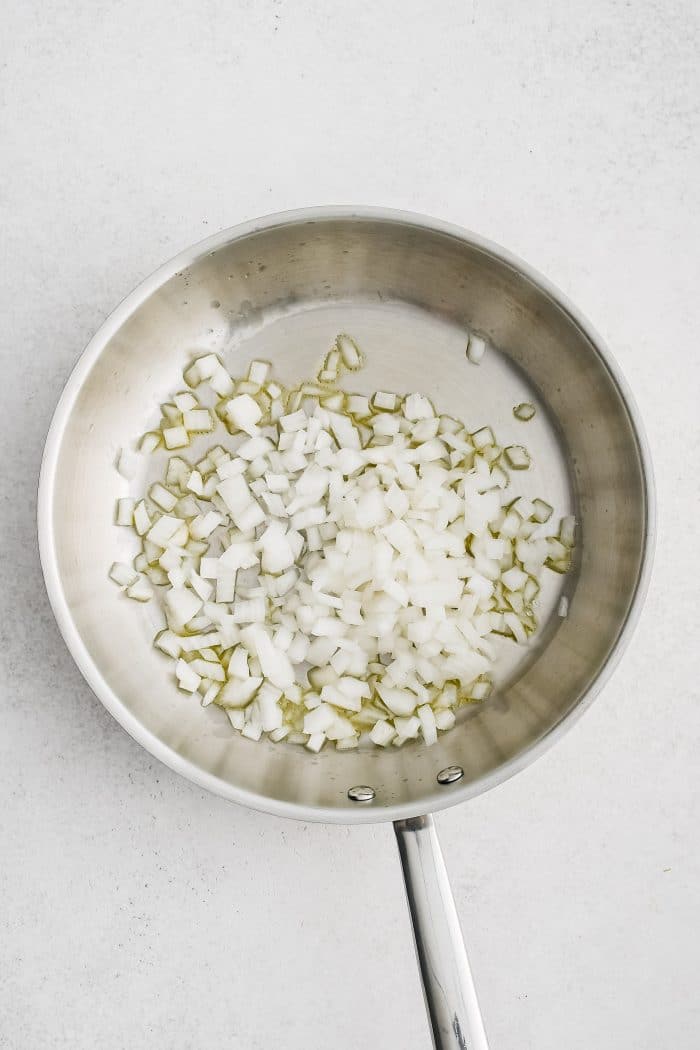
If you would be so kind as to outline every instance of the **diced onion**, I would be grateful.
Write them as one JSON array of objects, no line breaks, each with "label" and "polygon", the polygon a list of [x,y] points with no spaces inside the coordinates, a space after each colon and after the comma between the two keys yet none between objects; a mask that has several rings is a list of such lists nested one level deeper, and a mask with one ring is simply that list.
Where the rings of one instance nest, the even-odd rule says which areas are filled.
[{"label": "diced onion", "polygon": [[466,353],[469,360],[473,363],[479,365],[484,355],[486,348],[486,343],[484,339],[475,335],[470,335]]},{"label": "diced onion", "polygon": [[[145,603],[158,593],[168,626],[157,634],[154,645],[173,661],[178,688],[226,711],[232,728],[248,739],[300,744],[316,754],[328,743],[343,751],[366,745],[401,747],[418,737],[428,747],[455,724],[455,710],[462,704],[484,702],[491,691],[494,633],[525,644],[537,625],[534,607],[544,566],[563,573],[570,565],[576,522],[571,515],[550,526],[553,508],[541,498],[508,497],[509,471],[527,469],[531,457],[521,445],[500,446],[490,425],[469,432],[459,420],[440,414],[423,393],[347,394],[334,385],[341,374],[361,368],[363,355],[350,335],[340,334],[323,361],[317,380],[288,391],[272,379],[268,362],[252,361],[245,379],[234,380],[214,353],[198,357],[182,373],[189,388],[163,403],[160,428],[143,435],[140,451],[185,448],[191,436],[216,432],[220,439],[193,465],[177,454],[168,458],[163,479],[150,485],[147,498],[118,499],[115,522],[134,529],[142,545],[133,565],[115,561],[108,574],[133,599]],[[471,335],[466,355],[478,365],[487,347],[483,338]],[[123,452],[116,465],[127,481],[135,479],[132,460]],[[513,410],[518,419],[532,418],[535,407],[524,403]]]},{"label": "diced onion", "polygon": [[529,421],[535,416],[536,412],[535,406],[532,403],[524,402],[517,405],[513,408],[513,414],[519,421]]},{"label": "diced onion", "polygon": [[136,502],[133,498],[122,498],[117,501],[115,520],[115,524],[122,526],[132,526],[134,522],[134,513]]},{"label": "diced onion", "polygon": [[127,587],[125,593],[134,600],[144,603],[150,601],[153,596],[153,591],[148,581],[142,576],[140,576]]},{"label": "diced onion", "polygon": [[512,445],[504,448],[504,455],[506,463],[511,469],[520,470],[527,469],[530,465],[531,460],[528,451],[522,446]]},{"label": "diced onion", "polygon": [[130,566],[124,563],[113,563],[109,573],[110,578],[120,586],[126,587],[134,583],[139,574]]}]

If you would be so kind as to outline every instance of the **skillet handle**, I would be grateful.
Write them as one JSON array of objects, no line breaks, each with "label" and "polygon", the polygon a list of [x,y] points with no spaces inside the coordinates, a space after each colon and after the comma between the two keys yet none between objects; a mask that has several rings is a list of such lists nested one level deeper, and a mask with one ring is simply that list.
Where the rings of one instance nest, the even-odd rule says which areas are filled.
[{"label": "skillet handle", "polygon": [[395,821],[394,826],[402,868],[424,993],[435,1050],[488,1050],[488,1044],[456,909],[434,823],[430,815]]}]

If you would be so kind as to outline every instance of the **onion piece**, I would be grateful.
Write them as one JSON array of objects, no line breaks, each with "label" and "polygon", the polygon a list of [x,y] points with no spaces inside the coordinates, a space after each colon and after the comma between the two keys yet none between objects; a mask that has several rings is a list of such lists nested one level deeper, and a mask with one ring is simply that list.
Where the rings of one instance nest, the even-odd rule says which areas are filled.
[{"label": "onion piece", "polygon": [[160,434],[156,432],[147,432],[142,437],[139,444],[139,451],[146,453],[150,453],[156,450],[162,443],[162,438]]},{"label": "onion piece", "polygon": [[486,349],[486,343],[484,339],[478,336],[471,334],[469,338],[466,351],[466,355],[470,362],[474,364],[480,364]]},{"label": "onion piece", "polygon": [[535,406],[529,402],[524,402],[517,405],[513,409],[513,414],[515,418],[521,421],[529,421],[535,416],[536,412]]},{"label": "onion piece", "polygon": [[111,567],[109,573],[110,578],[120,586],[127,587],[136,581],[138,574],[131,567],[125,563],[120,563],[114,562]]},{"label": "onion piece", "polygon": [[186,429],[181,425],[162,429],[163,439],[167,449],[175,449],[189,445],[189,438]]},{"label": "onion piece", "polygon": [[512,445],[504,448],[504,457],[508,466],[512,469],[517,470],[524,470],[529,468],[531,460],[528,451],[522,446],[516,445]]},{"label": "onion piece", "polygon": [[117,501],[115,517],[115,524],[122,526],[133,526],[134,522],[134,512],[136,504],[135,500],[131,498],[121,498]]}]

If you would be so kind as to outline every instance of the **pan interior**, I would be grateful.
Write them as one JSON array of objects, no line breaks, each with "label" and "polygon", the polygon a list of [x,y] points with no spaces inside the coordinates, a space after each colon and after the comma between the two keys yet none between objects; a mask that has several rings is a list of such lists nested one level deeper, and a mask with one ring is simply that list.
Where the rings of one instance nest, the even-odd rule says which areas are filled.
[{"label": "pan interior", "polygon": [[[577,706],[607,661],[623,626],[636,586],[643,556],[645,524],[644,483],[637,438],[618,387],[588,336],[549,294],[495,253],[453,235],[394,218],[337,216],[307,222],[288,220],[232,239],[194,257],[186,268],[138,292],[123,308],[124,320],[93,343],[94,363],[69,387],[67,419],[50,479],[51,537],[70,630],[79,641],[81,663],[96,691],[128,729],[160,757],[224,795],[277,811],[336,819],[375,819],[445,805],[450,792],[475,793],[519,760]],[[460,417],[472,429],[490,423],[501,444],[525,443],[534,458],[529,472],[513,472],[512,492],[543,496],[560,513],[575,513],[581,525],[575,570],[564,578],[547,572],[539,605],[540,631],[528,648],[500,641],[495,694],[487,703],[462,710],[457,727],[429,749],[413,743],[397,749],[311,754],[295,746],[249,741],[232,732],[225,714],[216,707],[203,708],[175,688],[168,660],[152,648],[154,610],[122,598],[106,576],[110,562],[134,557],[136,540],[111,524],[114,501],[131,489],[112,467],[119,450],[158,422],[159,404],[181,385],[181,369],[196,351],[219,351],[233,374],[241,374],[253,357],[273,361],[275,375],[289,385],[311,376],[339,331],[352,333],[367,356],[365,370],[345,380],[345,389],[419,391],[429,394],[440,411]],[[465,356],[467,327],[483,332],[494,344],[478,367]],[[347,799],[347,789],[359,783],[373,786],[376,801],[364,809]],[[451,789],[439,786],[436,773],[448,765],[461,765],[465,776]],[[513,418],[513,405],[533,401],[538,415],[527,424]],[[561,620],[555,611],[562,592],[569,596],[569,616]],[[154,458],[147,469],[155,474],[163,465]],[[146,480],[130,482],[135,492]]]}]

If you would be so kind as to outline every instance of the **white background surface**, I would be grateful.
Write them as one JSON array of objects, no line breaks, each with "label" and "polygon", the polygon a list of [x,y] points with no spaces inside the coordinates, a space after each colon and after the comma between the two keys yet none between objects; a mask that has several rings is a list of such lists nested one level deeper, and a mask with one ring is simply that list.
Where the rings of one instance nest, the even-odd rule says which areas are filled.
[{"label": "white background surface", "polygon": [[579,305],[609,341],[636,395],[648,428],[657,473],[660,533],[654,579],[642,623],[612,683],[561,745],[507,785],[438,819],[494,1050],[690,1050],[698,1045],[699,736],[697,607],[700,202],[698,8],[693,2],[440,2],[362,0],[156,2],[25,0],[3,14],[1,307],[2,535],[2,708],[0,720],[0,1048],[288,1050],[424,1050],[429,1044],[391,829],[305,826],[254,814],[205,795],[150,759],[109,717],[84,685],[57,633],[44,593],[34,538],[35,486],[43,440],[60,389],[89,336],[126,292],[165,258],[212,231],[268,211],[319,203],[385,204],[435,214],[500,241],[543,271]]}]

